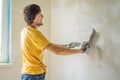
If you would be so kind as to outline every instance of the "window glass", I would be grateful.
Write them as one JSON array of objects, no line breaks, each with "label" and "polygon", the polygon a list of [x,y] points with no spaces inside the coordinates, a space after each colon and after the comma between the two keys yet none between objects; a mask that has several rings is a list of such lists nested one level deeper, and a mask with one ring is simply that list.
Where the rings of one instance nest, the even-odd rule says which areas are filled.
[{"label": "window glass", "polygon": [[10,54],[11,50],[10,52],[11,48],[10,50],[11,46],[11,0],[0,0],[0,63],[9,63],[10,61]]}]

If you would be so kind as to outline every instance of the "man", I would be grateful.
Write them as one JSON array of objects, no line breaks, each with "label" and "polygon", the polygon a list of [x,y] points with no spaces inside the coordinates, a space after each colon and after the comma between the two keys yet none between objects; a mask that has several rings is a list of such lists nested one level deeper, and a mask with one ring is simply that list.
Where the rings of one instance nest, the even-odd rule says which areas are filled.
[{"label": "man", "polygon": [[54,53],[57,55],[69,55],[83,53],[86,49],[86,47],[79,49],[73,49],[65,48],[64,46],[57,44],[53,43],[46,39],[42,33],[38,30],[39,26],[43,25],[42,20],[44,16],[43,15],[39,6],[35,4],[31,4],[25,7],[23,12],[24,16],[24,19],[27,24],[27,26],[26,27],[22,29],[21,34],[21,50],[23,57],[22,75],[22,79],[20,80],[45,80],[46,67],[43,62],[43,52],[45,49]]}]

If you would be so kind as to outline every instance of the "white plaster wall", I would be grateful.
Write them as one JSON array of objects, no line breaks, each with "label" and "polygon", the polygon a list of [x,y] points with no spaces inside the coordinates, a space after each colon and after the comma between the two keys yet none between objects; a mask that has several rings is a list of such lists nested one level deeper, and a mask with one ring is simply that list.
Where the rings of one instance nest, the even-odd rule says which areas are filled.
[{"label": "white plaster wall", "polygon": [[[23,19],[22,13],[22,9],[23,9],[25,5],[27,5],[31,3],[35,3],[41,6],[42,11],[44,15],[44,19],[43,22],[44,24],[40,29],[45,35],[48,39],[49,38],[49,34],[50,30],[49,32],[50,28],[49,30],[50,26],[49,27],[50,23],[50,1],[48,0],[12,0],[12,48],[11,52],[12,50],[11,54],[12,58],[11,56],[12,61],[10,62],[13,62],[9,65],[7,65],[1,66],[0,64],[0,80],[20,80],[21,74],[22,59],[20,58],[22,58],[20,50],[20,32],[22,28],[26,26],[26,25]],[[47,52],[45,52],[45,63],[48,67],[48,72],[46,78],[46,80],[48,80],[49,76],[48,73],[49,75],[49,53]]]},{"label": "white plaster wall", "polygon": [[98,35],[97,35],[95,40],[94,41],[94,46],[93,46],[84,54],[79,54],[67,56],[59,56],[52,54],[50,59],[51,59],[50,65],[51,67],[50,76],[50,80],[120,80],[120,64],[119,60],[120,54],[119,49],[120,51],[120,4],[119,6],[120,0],[51,0],[51,39],[53,42],[60,43],[67,43],[71,42],[76,41],[80,42],[87,41],[93,28],[95,29]]}]

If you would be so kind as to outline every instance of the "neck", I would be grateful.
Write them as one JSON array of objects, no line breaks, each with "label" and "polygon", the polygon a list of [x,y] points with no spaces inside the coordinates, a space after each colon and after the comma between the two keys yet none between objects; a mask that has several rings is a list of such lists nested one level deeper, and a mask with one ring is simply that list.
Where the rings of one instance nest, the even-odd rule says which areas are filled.
[{"label": "neck", "polygon": [[31,25],[27,25],[33,28],[36,28],[37,30],[37,26]]}]

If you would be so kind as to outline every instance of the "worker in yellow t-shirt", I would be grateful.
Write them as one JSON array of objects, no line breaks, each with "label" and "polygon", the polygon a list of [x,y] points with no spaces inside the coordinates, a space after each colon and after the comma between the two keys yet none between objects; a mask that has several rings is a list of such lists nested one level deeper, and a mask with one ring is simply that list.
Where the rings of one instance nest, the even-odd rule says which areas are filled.
[{"label": "worker in yellow t-shirt", "polygon": [[84,47],[80,49],[72,49],[66,48],[63,46],[59,44],[56,44],[52,43],[44,37],[44,36],[38,29],[40,25],[41,27],[42,23],[43,15],[39,6],[35,4],[30,4],[26,6],[23,11],[24,17],[24,19],[27,24],[27,26],[22,29],[21,34],[21,50],[23,57],[22,75],[22,76],[21,80],[45,80],[46,67],[43,62],[43,53],[44,49],[45,49],[54,53],[58,55],[70,55],[74,54],[83,53],[86,49],[86,47]]}]

